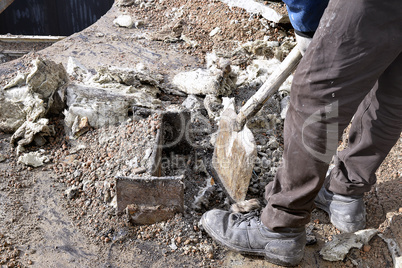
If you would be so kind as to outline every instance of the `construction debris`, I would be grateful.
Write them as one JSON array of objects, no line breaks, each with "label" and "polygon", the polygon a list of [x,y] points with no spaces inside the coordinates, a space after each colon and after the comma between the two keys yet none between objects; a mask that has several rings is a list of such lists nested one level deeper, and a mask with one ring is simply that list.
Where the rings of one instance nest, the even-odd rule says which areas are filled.
[{"label": "construction debris", "polygon": [[43,156],[40,152],[32,152],[21,155],[18,159],[18,162],[28,166],[37,167],[43,166],[45,163],[49,162],[49,158],[47,156]]},{"label": "construction debris", "polygon": [[273,9],[268,6],[253,0],[246,0],[248,1],[240,0],[220,0],[224,3],[231,7],[233,6],[243,8],[249,12],[249,13],[260,14],[265,18],[270,21],[272,21],[278,23],[285,23],[289,22],[289,19],[286,13],[282,14]]},{"label": "construction debris", "polygon": [[134,22],[131,16],[129,15],[121,15],[113,21],[113,24],[120,27],[131,28],[134,24]]},{"label": "construction debris", "polygon": [[199,68],[195,70],[179,73],[175,75],[172,82],[179,90],[184,92],[189,95],[207,95],[226,96],[231,93],[235,86],[236,74],[232,72],[230,62],[226,59],[217,57],[215,53],[210,53],[206,55],[206,69]]},{"label": "construction debris", "polygon": [[320,254],[325,260],[332,261],[339,261],[343,260],[348,253],[350,249],[355,248],[361,249],[363,245],[368,244],[372,237],[373,237],[378,233],[378,229],[364,229],[366,230],[361,230],[354,233],[347,233],[336,235],[332,237],[332,241],[327,242],[323,248],[321,249]]},{"label": "construction debris", "polygon": [[51,126],[48,126],[48,120],[44,118],[49,112],[56,113],[60,112],[64,106],[64,90],[69,80],[66,72],[61,64],[57,64],[51,61],[38,58],[32,62],[33,66],[31,72],[27,74],[19,74],[0,91],[0,100],[2,103],[0,107],[0,130],[9,133],[14,133],[10,143],[17,146],[17,153],[24,151],[24,147],[33,141],[35,135],[48,136],[54,134]]},{"label": "construction debris", "polygon": [[[134,106],[150,108],[154,109],[160,106],[161,102],[157,97],[160,92],[159,85],[163,79],[162,75],[152,74],[140,64],[134,69],[103,68],[99,68],[97,73],[93,75],[81,64],[77,61],[71,58],[69,61],[68,70],[77,80],[77,84],[71,84],[67,87],[66,94],[66,102],[68,109],[64,111],[65,121],[69,134],[73,137],[80,133],[83,127],[93,127],[97,128],[123,122],[129,119],[129,116]],[[81,120],[86,120],[87,124],[80,127]]]}]

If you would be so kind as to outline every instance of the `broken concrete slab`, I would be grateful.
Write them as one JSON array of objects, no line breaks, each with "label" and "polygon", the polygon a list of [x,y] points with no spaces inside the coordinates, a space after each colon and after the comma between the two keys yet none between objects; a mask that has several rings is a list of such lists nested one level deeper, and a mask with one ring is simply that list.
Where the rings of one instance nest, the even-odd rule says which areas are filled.
[{"label": "broken concrete slab", "polygon": [[130,102],[126,96],[121,94],[113,93],[103,89],[73,84],[68,86],[66,93],[68,109],[64,111],[66,126],[73,136],[79,131],[79,124],[83,118],[87,118],[89,125],[93,127],[101,127],[123,122],[128,119],[128,112],[130,108]]},{"label": "broken concrete slab", "polygon": [[33,69],[28,75],[26,81],[27,84],[33,92],[38,94],[45,102],[49,102],[49,106],[51,106],[53,101],[53,96],[57,90],[69,82],[68,76],[66,71],[61,63],[58,64],[53,61],[37,58],[33,63]]},{"label": "broken concrete slab", "polygon": [[[78,132],[84,128],[93,127],[97,128],[123,122],[129,119],[129,115],[134,106],[144,107],[153,109],[159,107],[162,102],[156,97],[160,92],[158,86],[163,78],[157,74],[151,74],[145,69],[129,69],[107,68],[100,68],[97,74],[93,76],[85,83],[90,85],[71,84],[67,87],[66,96],[68,109],[64,111],[66,124],[69,134],[73,136],[80,133]],[[88,125],[82,126],[82,120],[86,120]]]},{"label": "broken concrete slab", "polygon": [[208,95],[210,94],[220,96],[226,96],[230,94],[235,86],[236,75],[232,72],[230,60],[219,57],[214,53],[208,53],[205,58],[206,64],[206,69],[199,68],[194,70],[178,73],[173,77],[172,84],[178,88],[181,91],[189,95]]},{"label": "broken concrete slab", "polygon": [[177,86],[179,90],[183,91],[187,94],[203,95],[212,94],[219,94],[219,92],[221,87],[220,82],[222,79],[222,74],[218,72],[219,73],[214,73],[206,69],[199,69],[187,72],[183,72],[176,75],[173,79],[173,84]]},{"label": "broken concrete slab", "polygon": [[83,81],[81,82],[86,82],[92,75],[86,67],[82,64],[75,58],[70,56],[68,59],[67,68],[66,70],[68,74],[69,75],[75,79],[73,80]]},{"label": "broken concrete slab", "polygon": [[158,73],[153,73],[147,68],[143,64],[139,63],[133,68],[102,67],[97,69],[97,73],[94,75],[86,82],[84,84],[105,89],[115,93],[127,95],[130,99],[134,100],[133,104],[141,107],[156,108],[160,106],[161,102],[157,97],[161,92],[159,88],[161,83],[163,82],[163,76]]},{"label": "broken concrete slab", "polygon": [[158,221],[166,220],[172,217],[177,213],[182,213],[184,209],[184,190],[183,177],[138,177],[120,177],[116,178],[117,208],[117,213],[127,212],[132,222],[138,224],[152,224]]},{"label": "broken concrete slab", "polygon": [[186,72],[182,72],[175,75],[172,82],[181,91],[187,94],[200,95],[206,95],[211,94],[221,96],[225,96],[230,94],[232,90],[232,82],[228,79],[224,77],[224,71],[217,69],[197,69],[195,70]]},{"label": "broken concrete slab", "polygon": [[339,261],[343,260],[348,253],[352,248],[360,248],[364,245],[368,243],[371,239],[373,237],[378,233],[378,229],[364,229],[366,230],[361,230],[354,233],[346,233],[333,236],[332,241],[327,242],[323,248],[321,249],[320,254],[325,260],[332,261]]},{"label": "broken concrete slab", "polygon": [[222,0],[220,1],[224,3],[231,7],[233,6],[242,8],[246,10],[247,12],[255,14],[259,14],[261,15],[268,20],[271,21],[278,23],[287,23],[289,22],[289,18],[287,14],[282,14],[273,9],[268,6],[253,0]]},{"label": "broken concrete slab", "polygon": [[24,150],[23,147],[31,143],[34,139],[36,135],[47,136],[53,135],[52,127],[48,125],[48,120],[44,118],[48,113],[59,113],[64,107],[64,90],[69,81],[68,76],[63,66],[52,61],[39,58],[32,61],[33,66],[29,73],[16,75],[18,76],[6,85],[0,92],[0,130],[9,133],[14,133],[11,142],[14,145],[18,144],[17,151],[18,154]]},{"label": "broken concrete slab", "polygon": [[47,136],[54,136],[55,132],[54,127],[49,125],[49,119],[45,118],[41,118],[34,122],[29,121],[25,121],[22,126],[18,128],[18,129],[12,136],[10,141],[12,145],[17,145],[17,155],[24,151],[24,147],[30,144],[36,139],[41,139]]},{"label": "broken concrete slab", "polygon": [[20,74],[0,91],[0,99],[2,103],[0,115],[0,130],[10,133],[15,131],[27,120],[33,122],[44,116],[51,108],[53,112],[61,111],[63,104],[59,104],[63,97],[63,90],[65,85],[69,82],[67,74],[62,65],[48,60],[38,58],[32,61],[33,67],[29,73],[25,74]]}]

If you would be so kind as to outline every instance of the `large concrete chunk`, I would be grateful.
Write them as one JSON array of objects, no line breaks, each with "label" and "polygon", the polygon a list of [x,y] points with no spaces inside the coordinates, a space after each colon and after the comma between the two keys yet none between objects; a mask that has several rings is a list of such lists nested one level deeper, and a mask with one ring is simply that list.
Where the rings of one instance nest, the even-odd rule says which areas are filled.
[{"label": "large concrete chunk", "polygon": [[65,87],[69,82],[68,76],[62,64],[57,64],[52,61],[39,58],[32,61],[32,67],[30,73],[19,74],[3,88],[0,91],[0,131],[14,133],[11,139],[11,143],[17,146],[17,154],[23,151],[25,146],[29,144],[33,141],[35,136],[50,136],[54,134],[53,127],[48,125],[48,119],[44,118],[48,113],[53,113],[58,114],[64,107],[64,91]]},{"label": "large concrete chunk", "polygon": [[325,244],[325,246],[321,249],[320,254],[325,260],[332,261],[339,261],[343,260],[348,253],[352,248],[362,248],[363,245],[368,244],[372,237],[374,237],[379,231],[375,229],[365,229],[352,233],[345,233],[334,236],[332,241]]},{"label": "large concrete chunk", "polygon": [[152,224],[156,222],[166,220],[174,216],[174,214],[183,212],[184,206],[184,185],[182,181],[183,177],[143,177],[137,176],[132,178],[122,177],[116,178],[117,208],[117,213],[127,212],[132,222],[136,224]]}]

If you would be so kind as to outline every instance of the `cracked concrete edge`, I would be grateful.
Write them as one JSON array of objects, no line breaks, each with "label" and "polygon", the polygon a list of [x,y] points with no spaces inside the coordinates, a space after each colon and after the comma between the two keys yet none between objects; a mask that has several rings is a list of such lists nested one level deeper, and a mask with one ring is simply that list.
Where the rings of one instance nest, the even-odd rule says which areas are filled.
[{"label": "cracked concrete edge", "polygon": [[270,21],[272,21],[276,23],[289,23],[290,21],[288,15],[283,15],[279,13],[273,9],[268,6],[253,0],[219,0],[222,2],[226,4],[230,7],[234,7],[233,6],[245,9],[247,12],[251,13],[260,14],[266,19]]}]

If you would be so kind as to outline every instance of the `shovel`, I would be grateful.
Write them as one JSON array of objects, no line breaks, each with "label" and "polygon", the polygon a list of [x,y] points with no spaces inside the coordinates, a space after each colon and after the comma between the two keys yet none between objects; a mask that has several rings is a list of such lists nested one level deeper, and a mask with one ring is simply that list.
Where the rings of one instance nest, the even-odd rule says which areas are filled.
[{"label": "shovel", "polygon": [[218,132],[212,160],[212,171],[217,182],[221,185],[232,201],[236,202],[244,200],[248,189],[254,166],[254,161],[257,155],[256,144],[252,132],[245,125],[246,121],[257,113],[268,99],[277,91],[282,84],[295,69],[302,57],[299,50],[296,46],[289,54],[274,73],[272,73],[268,79],[261,87],[246,103],[240,110],[238,115],[235,111],[234,105],[228,106],[223,112],[220,119]]}]

